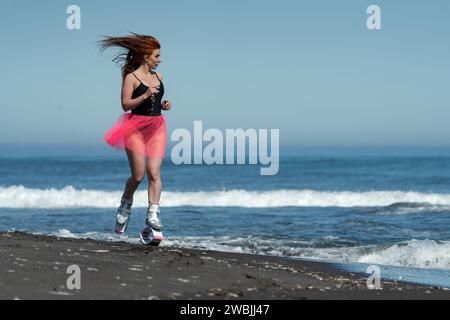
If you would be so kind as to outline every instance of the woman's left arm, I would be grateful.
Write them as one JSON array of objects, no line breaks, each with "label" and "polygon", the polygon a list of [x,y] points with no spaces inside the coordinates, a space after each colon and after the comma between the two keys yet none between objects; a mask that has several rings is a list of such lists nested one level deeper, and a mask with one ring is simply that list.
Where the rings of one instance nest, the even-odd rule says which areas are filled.
[{"label": "woman's left arm", "polygon": [[[163,100],[162,105],[162,109],[168,111],[166,110],[170,110],[172,106],[171,102],[168,100]],[[159,77],[162,82],[163,78],[163,77],[161,73],[158,73]]]}]

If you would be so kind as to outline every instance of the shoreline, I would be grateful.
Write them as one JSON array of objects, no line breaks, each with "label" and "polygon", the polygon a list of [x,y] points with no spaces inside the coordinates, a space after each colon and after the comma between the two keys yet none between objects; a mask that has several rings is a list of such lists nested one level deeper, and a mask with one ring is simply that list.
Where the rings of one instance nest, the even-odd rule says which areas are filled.
[{"label": "shoreline", "polygon": [[[182,299],[205,300],[241,299],[246,300],[361,299],[450,299],[450,291],[435,287],[381,279],[382,290],[368,290],[365,276],[335,268],[332,263],[319,262],[279,257],[181,248],[150,247],[122,242],[112,242],[84,239],[63,238],[54,236],[34,235],[18,232],[0,233],[0,251],[2,258],[0,262],[0,299],[126,299],[165,300]],[[74,280],[72,272],[67,273],[69,266],[79,266],[81,290],[68,288],[68,279]]]}]

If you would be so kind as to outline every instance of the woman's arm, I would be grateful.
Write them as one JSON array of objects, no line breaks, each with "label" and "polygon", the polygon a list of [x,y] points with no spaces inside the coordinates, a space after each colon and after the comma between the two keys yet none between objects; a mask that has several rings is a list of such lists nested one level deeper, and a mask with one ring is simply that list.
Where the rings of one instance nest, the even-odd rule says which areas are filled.
[{"label": "woman's arm", "polygon": [[147,91],[147,92],[134,99],[132,99],[133,87],[133,83],[135,82],[135,78],[130,74],[128,74],[123,81],[121,98],[122,102],[122,108],[124,112],[126,112],[135,108],[144,102],[151,94],[150,87]]},{"label": "woman's arm", "polygon": [[[172,105],[170,101],[168,100],[163,100],[162,103],[162,110],[163,110],[167,111],[171,109]],[[158,76],[162,82],[163,79],[163,75],[161,73],[157,72]]]}]

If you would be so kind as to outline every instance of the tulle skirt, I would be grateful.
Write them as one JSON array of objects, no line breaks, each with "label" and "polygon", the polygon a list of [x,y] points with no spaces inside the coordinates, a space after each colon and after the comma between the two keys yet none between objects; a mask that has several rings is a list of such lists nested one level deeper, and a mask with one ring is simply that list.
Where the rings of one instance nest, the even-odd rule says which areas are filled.
[{"label": "tulle skirt", "polygon": [[124,150],[125,148],[146,156],[150,158],[156,157],[160,158],[164,158],[165,154],[166,140],[167,132],[166,127],[166,123],[164,115],[156,116],[146,116],[136,115],[129,113],[124,113],[119,118],[106,133],[103,140],[112,147],[120,151]]}]

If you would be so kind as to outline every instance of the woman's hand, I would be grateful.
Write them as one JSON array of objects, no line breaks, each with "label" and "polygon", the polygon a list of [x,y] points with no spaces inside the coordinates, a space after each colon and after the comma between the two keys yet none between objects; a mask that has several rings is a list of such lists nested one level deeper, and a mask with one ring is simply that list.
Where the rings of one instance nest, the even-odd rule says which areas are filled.
[{"label": "woman's hand", "polygon": [[151,88],[148,88],[146,92],[144,93],[144,97],[147,99],[152,96],[157,94],[159,92],[158,88],[154,87],[154,89],[152,92]]},{"label": "woman's hand", "polygon": [[170,110],[172,106],[171,102],[168,100],[164,100],[162,104],[162,109],[165,110]]}]

